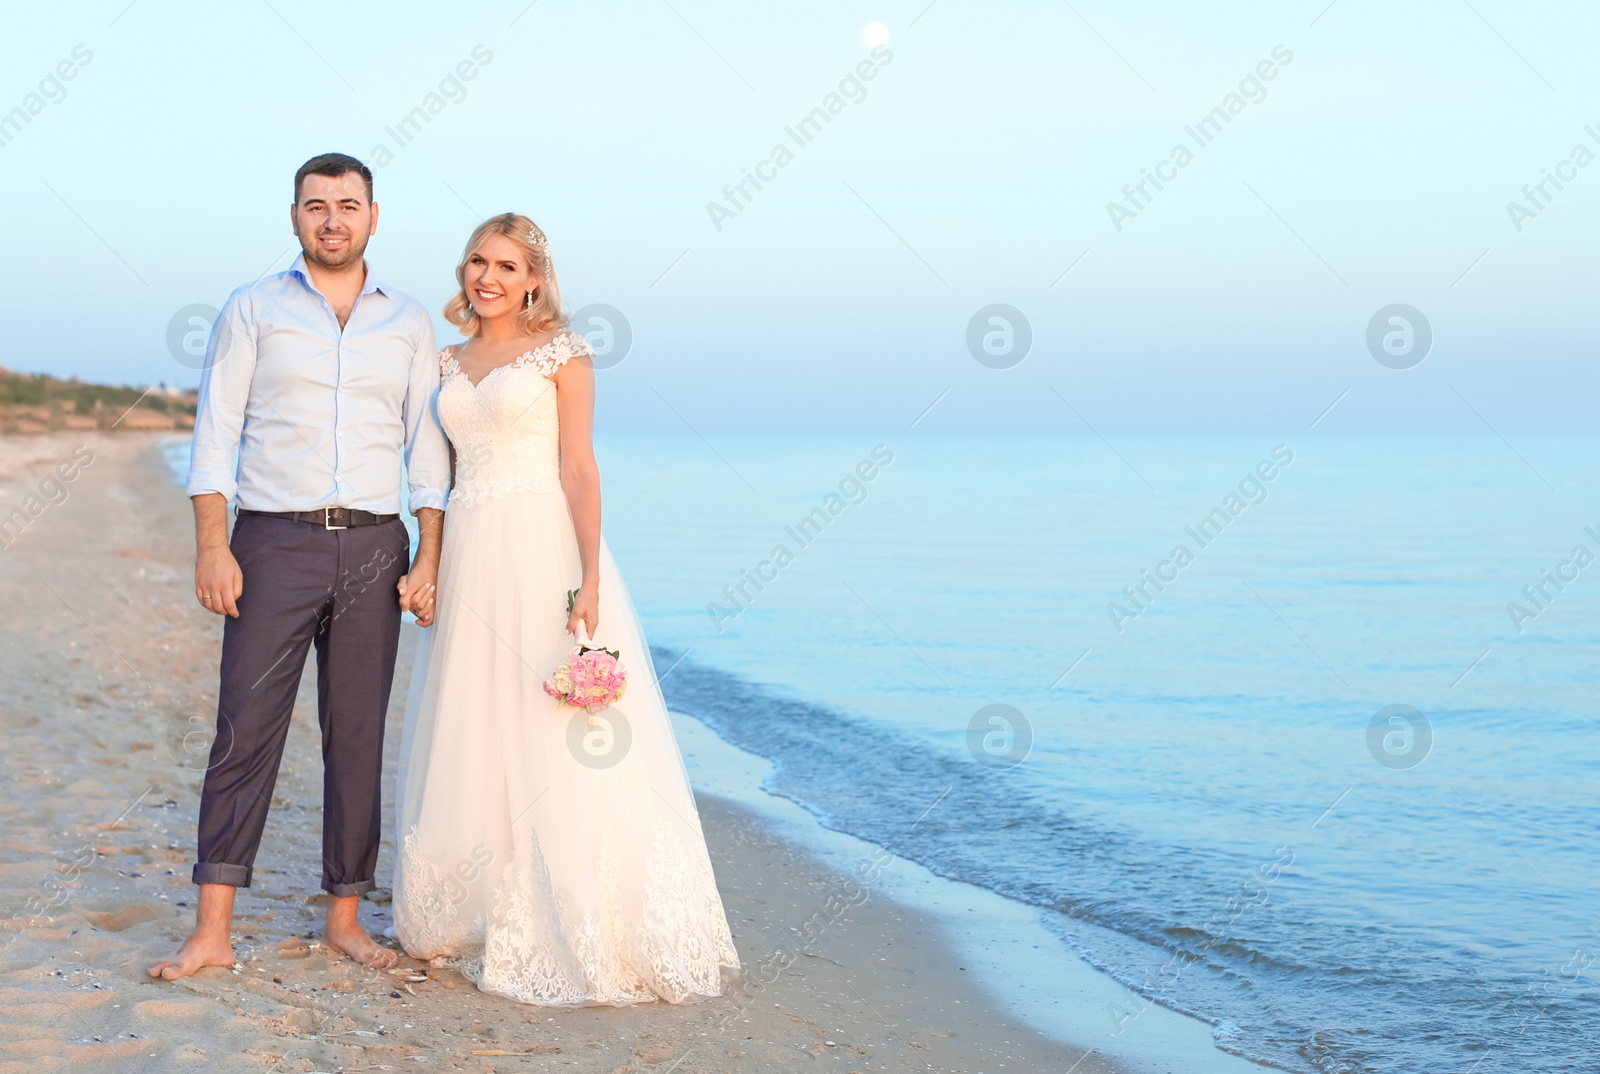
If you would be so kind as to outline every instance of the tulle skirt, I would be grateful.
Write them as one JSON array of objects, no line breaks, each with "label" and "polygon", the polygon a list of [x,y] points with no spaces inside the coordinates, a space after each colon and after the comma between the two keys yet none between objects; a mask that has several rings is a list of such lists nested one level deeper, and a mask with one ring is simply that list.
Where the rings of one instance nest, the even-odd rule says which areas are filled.
[{"label": "tulle skirt", "polygon": [[600,544],[599,623],[593,644],[619,650],[630,680],[623,700],[591,719],[581,710],[561,707],[541,687],[575,642],[566,632],[566,593],[581,582],[581,564],[566,496],[558,489],[514,494],[446,511],[435,626],[421,632],[408,696],[397,785],[398,853],[394,886],[395,934],[411,956],[454,963],[484,991],[542,1005],[622,1005],[658,1000],[676,1003],[718,995],[740,971],[698,816],[638,617],[607,546]]}]

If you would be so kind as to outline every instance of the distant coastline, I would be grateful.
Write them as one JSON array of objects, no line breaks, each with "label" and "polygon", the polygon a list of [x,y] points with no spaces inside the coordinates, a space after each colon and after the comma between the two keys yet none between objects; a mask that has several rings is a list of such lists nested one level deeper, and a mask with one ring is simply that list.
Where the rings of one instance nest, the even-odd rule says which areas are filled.
[{"label": "distant coastline", "polygon": [[47,374],[19,373],[0,367],[0,435],[41,435],[52,431],[75,430],[111,432],[130,431],[173,431],[193,429],[198,393],[157,385],[145,388],[89,383],[73,378],[64,380]]}]

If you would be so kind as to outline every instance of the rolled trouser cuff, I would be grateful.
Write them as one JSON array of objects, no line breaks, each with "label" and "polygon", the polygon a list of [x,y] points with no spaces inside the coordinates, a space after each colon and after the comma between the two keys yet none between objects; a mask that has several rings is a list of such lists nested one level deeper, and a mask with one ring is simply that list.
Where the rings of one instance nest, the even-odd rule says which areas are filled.
[{"label": "rolled trouser cuff", "polygon": [[361,895],[376,888],[375,879],[370,878],[366,880],[350,883],[335,883],[324,879],[321,887],[335,897],[349,897]]},{"label": "rolled trouser cuff", "polygon": [[200,862],[193,866],[192,882],[196,884],[221,884],[236,887],[248,888],[251,883],[253,867],[233,864]]}]

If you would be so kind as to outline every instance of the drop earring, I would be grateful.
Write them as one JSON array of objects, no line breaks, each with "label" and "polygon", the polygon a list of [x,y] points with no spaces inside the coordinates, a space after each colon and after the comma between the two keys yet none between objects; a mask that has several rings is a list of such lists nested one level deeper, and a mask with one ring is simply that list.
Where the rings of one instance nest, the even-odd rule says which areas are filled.
[{"label": "drop earring", "polygon": [[536,291],[529,291],[525,293],[525,299],[524,310],[531,310],[534,305],[535,295]]}]

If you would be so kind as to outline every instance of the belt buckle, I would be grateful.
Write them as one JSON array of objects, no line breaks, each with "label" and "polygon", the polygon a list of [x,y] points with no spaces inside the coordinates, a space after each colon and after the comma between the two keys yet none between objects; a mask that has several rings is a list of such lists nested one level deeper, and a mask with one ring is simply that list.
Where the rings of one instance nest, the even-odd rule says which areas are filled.
[{"label": "belt buckle", "polygon": [[[347,509],[342,507],[324,508],[324,529],[330,531],[347,529],[349,520]],[[335,525],[333,521],[336,517],[344,520],[346,524],[342,525]]]}]

